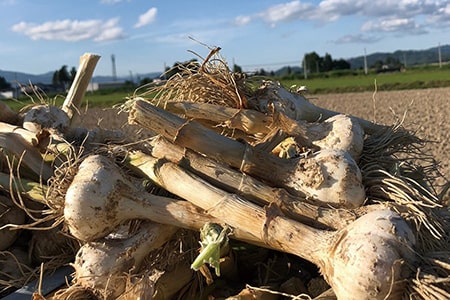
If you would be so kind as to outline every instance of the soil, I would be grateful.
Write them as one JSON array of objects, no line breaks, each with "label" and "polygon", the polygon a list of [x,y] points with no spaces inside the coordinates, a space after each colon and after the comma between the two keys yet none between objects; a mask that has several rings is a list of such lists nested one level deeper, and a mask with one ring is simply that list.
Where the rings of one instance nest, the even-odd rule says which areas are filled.
[{"label": "soil", "polygon": [[437,88],[435,89],[411,90],[380,92],[375,93],[371,92],[319,95],[308,97],[310,101],[321,107],[349,114],[381,124],[388,125],[392,125],[402,120],[403,127],[414,132],[421,138],[429,141],[426,145],[424,150],[432,155],[440,164],[440,170],[444,177],[436,181],[439,186],[449,181],[450,177],[450,165],[449,161],[450,153],[450,123],[449,119],[450,113],[450,88]]},{"label": "soil", "polygon": [[[334,94],[305,95],[312,103],[325,108],[352,115],[385,125],[392,125],[402,121],[403,127],[414,132],[421,138],[430,142],[425,146],[427,152],[433,155],[436,160],[440,162],[440,170],[443,176],[436,181],[438,188],[450,180],[450,165],[449,161],[450,151],[450,124],[449,120],[450,112],[450,88],[435,88],[433,89],[390,91],[348,93]],[[91,108],[82,119],[83,126],[90,128],[97,126],[109,129],[117,129],[121,128],[130,134],[137,134],[145,136],[149,134],[144,131],[137,132],[137,127],[127,125],[127,113],[119,113],[114,109]]]}]

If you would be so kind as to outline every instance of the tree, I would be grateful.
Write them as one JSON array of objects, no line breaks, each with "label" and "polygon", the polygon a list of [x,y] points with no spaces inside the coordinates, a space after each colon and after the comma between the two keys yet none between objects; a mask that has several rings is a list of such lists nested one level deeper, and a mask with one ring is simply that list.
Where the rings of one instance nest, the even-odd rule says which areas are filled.
[{"label": "tree", "polygon": [[267,76],[267,72],[262,68],[260,69],[255,71],[254,75],[261,76]]},{"label": "tree", "polygon": [[70,71],[71,84],[74,80],[77,72],[78,71],[74,68],[76,67],[72,67]]},{"label": "tree", "polygon": [[[53,75],[52,80],[53,85],[57,86],[61,86],[65,89],[67,89],[70,85],[75,77],[76,71],[75,72],[72,77],[67,70],[67,65],[63,65],[59,70],[55,71]],[[72,71],[76,69],[72,68]]]},{"label": "tree", "polygon": [[395,58],[391,56],[388,56],[385,61],[385,64],[389,66],[390,67],[400,67],[402,64],[399,59]]},{"label": "tree", "polygon": [[172,68],[166,68],[164,75],[165,78],[170,78],[174,75],[181,72],[186,69],[191,69],[189,70],[195,71],[199,69],[200,65],[197,61],[197,59],[191,59],[190,61],[182,62],[175,62]]},{"label": "tree", "polygon": [[12,89],[11,88],[11,84],[9,82],[8,83],[4,77],[0,76],[0,90]]},{"label": "tree", "polygon": [[320,57],[316,52],[313,52],[305,54],[304,59],[302,63],[303,66],[306,66],[307,71],[312,73],[320,71],[318,70],[318,66],[320,65]]},{"label": "tree", "polygon": [[343,70],[350,69],[351,67],[350,63],[347,61],[343,59],[338,59],[340,60],[333,60],[333,68],[331,69],[338,70]]},{"label": "tree", "polygon": [[327,72],[333,70],[351,69],[351,67],[349,63],[343,59],[333,60],[331,55],[327,52],[324,57],[320,57],[316,52],[312,52],[305,54],[304,59],[302,63],[306,68],[309,73]]},{"label": "tree", "polygon": [[319,71],[326,72],[331,71],[334,67],[334,62],[330,54],[326,53],[323,59],[322,58],[322,63],[321,70]]},{"label": "tree", "polygon": [[384,64],[383,61],[379,60],[375,61],[371,67],[375,69],[381,69]]},{"label": "tree", "polygon": [[236,73],[243,73],[242,71],[242,67],[236,64],[234,64],[233,67],[233,72]]}]

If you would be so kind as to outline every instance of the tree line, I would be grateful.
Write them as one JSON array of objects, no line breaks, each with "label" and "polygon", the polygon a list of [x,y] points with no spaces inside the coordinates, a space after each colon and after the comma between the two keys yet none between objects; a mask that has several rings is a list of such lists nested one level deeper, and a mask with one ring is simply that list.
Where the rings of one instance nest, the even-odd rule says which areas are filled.
[{"label": "tree line", "polygon": [[350,69],[351,67],[350,63],[343,59],[337,59],[339,60],[332,59],[332,56],[327,52],[324,57],[319,56],[316,52],[313,52],[305,54],[302,64],[303,68],[306,68],[307,72],[311,73],[315,73],[326,72],[336,70],[343,70]]},{"label": "tree line", "polygon": [[75,77],[77,70],[73,67],[72,67],[69,72],[67,65],[63,65],[60,69],[55,71],[53,74],[52,78],[52,82],[53,86],[63,88],[65,91],[71,85]]}]

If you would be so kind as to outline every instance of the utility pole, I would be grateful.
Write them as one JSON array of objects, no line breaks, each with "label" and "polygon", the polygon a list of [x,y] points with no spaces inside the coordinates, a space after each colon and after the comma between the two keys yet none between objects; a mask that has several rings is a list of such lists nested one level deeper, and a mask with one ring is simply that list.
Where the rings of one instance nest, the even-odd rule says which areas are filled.
[{"label": "utility pole", "polygon": [[439,68],[442,68],[442,64],[441,51],[440,43],[439,42],[438,48],[438,52],[439,64]]},{"label": "utility pole", "polygon": [[129,70],[130,77],[130,81],[133,83],[134,83],[134,79],[133,74],[131,70]]},{"label": "utility pole", "polygon": [[306,58],[306,54],[304,54],[303,64],[304,76],[305,81],[307,78],[307,69]]},{"label": "utility pole", "polygon": [[364,48],[364,71],[366,76],[368,73],[367,58],[366,52],[366,48]]},{"label": "utility pole", "polygon": [[113,81],[116,81],[117,79],[116,66],[115,59],[115,55],[113,54],[111,55],[112,65],[112,77]]}]

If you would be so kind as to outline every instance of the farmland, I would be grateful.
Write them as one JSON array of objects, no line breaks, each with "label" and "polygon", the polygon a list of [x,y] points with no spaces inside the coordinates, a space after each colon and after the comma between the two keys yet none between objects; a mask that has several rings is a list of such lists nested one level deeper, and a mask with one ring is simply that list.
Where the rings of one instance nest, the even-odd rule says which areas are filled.
[{"label": "farmland", "polygon": [[426,147],[426,152],[432,154],[435,158],[441,162],[442,171],[448,180],[450,177],[450,166],[449,162],[450,146],[450,123],[447,118],[450,113],[450,88],[438,88],[434,89],[409,90],[397,91],[382,91],[375,94],[371,92],[318,95],[311,98],[312,102],[323,107],[350,114],[383,124],[391,125],[403,119],[403,126],[408,129],[416,132],[419,137],[431,141]]},{"label": "farmland", "polygon": [[283,84],[288,87],[295,85],[306,85],[311,92],[317,94],[341,92],[373,91],[375,87],[379,90],[394,90],[415,89],[439,87],[450,86],[450,69],[447,65],[441,68],[428,66],[428,67],[408,69],[401,72],[383,73],[370,72],[365,76],[361,69],[344,76],[337,76],[332,71],[328,74],[323,74],[319,77],[316,76],[311,78],[294,80],[290,79],[283,79]]}]

